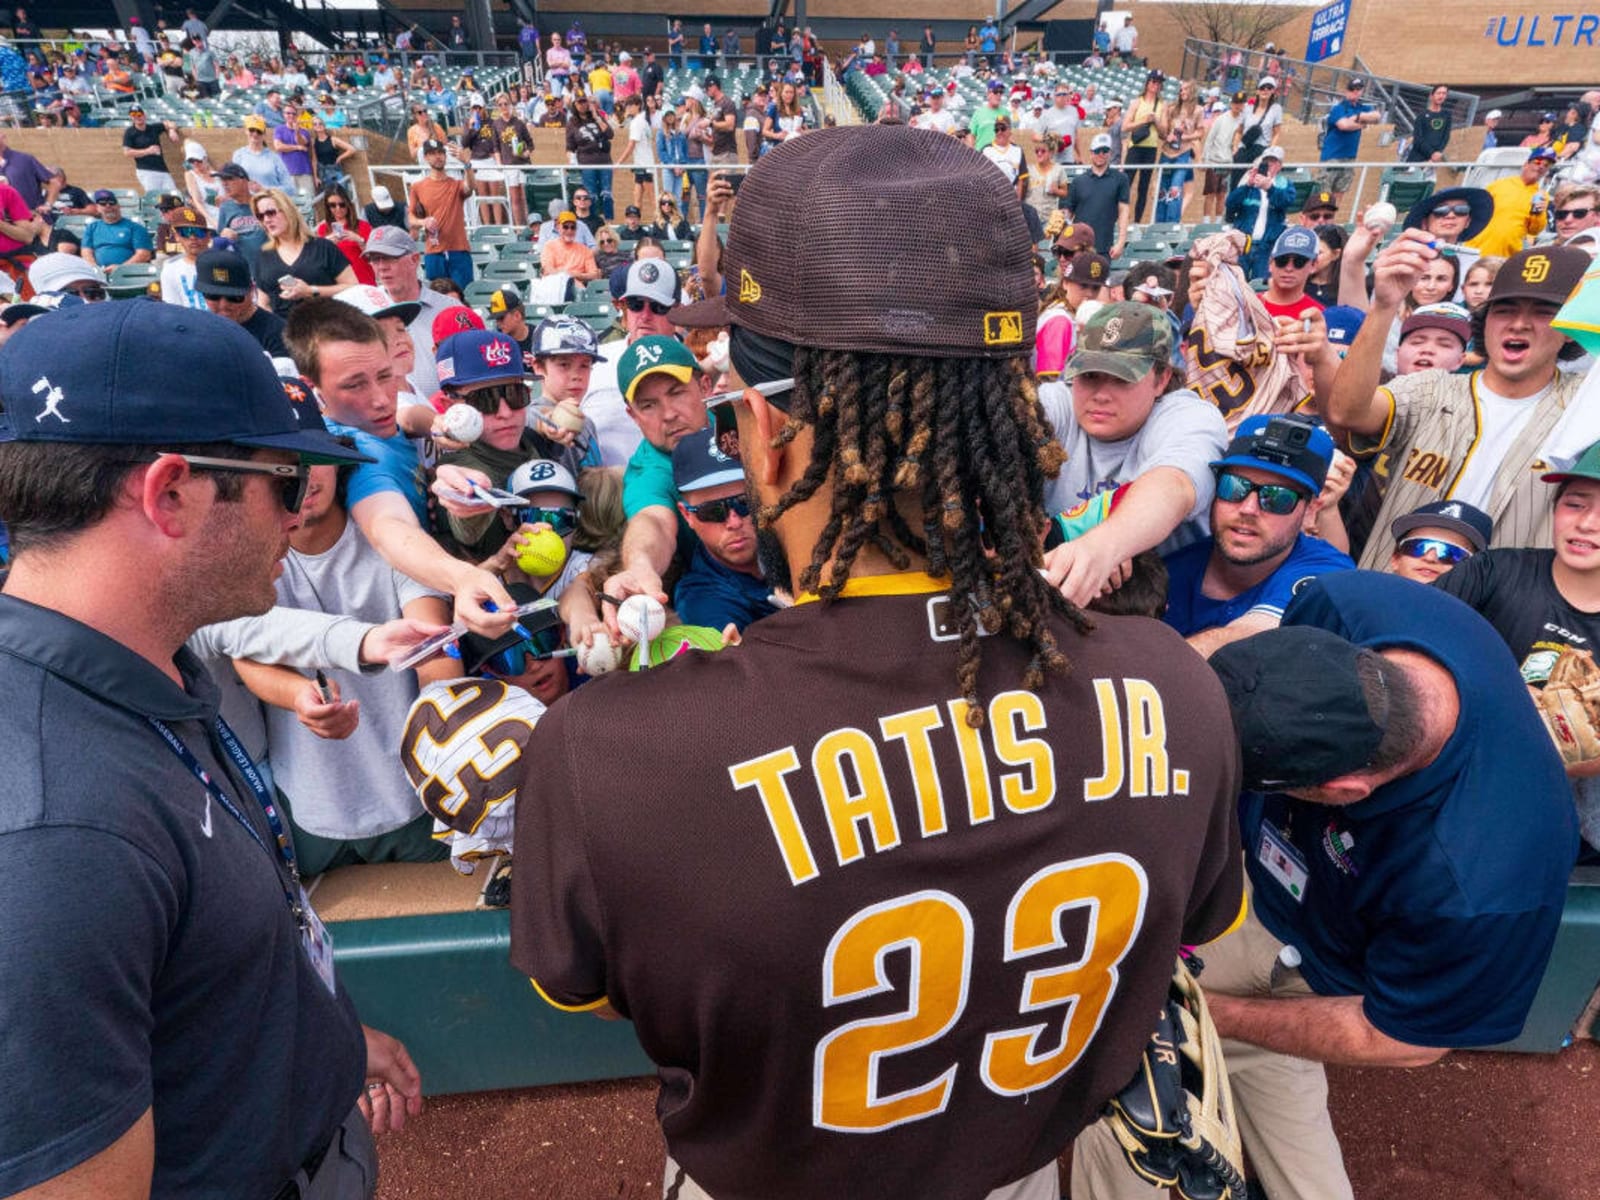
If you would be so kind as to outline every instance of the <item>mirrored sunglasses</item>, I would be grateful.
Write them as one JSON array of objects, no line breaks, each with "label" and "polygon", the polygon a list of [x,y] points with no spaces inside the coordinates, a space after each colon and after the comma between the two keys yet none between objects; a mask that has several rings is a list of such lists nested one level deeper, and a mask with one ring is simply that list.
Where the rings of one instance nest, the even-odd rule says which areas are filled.
[{"label": "mirrored sunglasses", "polygon": [[578,513],[576,508],[569,507],[551,508],[536,506],[529,506],[512,510],[518,523],[532,525],[547,524],[556,534],[564,536],[576,531]]},{"label": "mirrored sunglasses", "polygon": [[1401,540],[1396,547],[1396,552],[1404,556],[1421,560],[1426,558],[1431,552],[1439,563],[1455,565],[1471,556],[1473,552],[1469,549],[1437,538],[1414,537]]},{"label": "mirrored sunglasses", "polygon": [[706,502],[696,505],[684,504],[685,511],[710,524],[723,524],[733,515],[748,519],[751,512],[749,501],[746,496],[735,496],[729,498]]},{"label": "mirrored sunglasses", "polygon": [[1257,494],[1260,507],[1263,512],[1276,516],[1288,515],[1306,497],[1298,490],[1287,485],[1258,483],[1232,472],[1224,471],[1218,475],[1216,491],[1217,498],[1228,503],[1242,504],[1253,492]]}]

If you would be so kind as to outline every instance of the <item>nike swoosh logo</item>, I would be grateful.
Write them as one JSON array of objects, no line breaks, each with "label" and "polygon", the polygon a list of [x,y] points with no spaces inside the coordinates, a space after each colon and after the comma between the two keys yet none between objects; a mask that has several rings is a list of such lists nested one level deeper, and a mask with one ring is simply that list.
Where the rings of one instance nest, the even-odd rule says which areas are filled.
[{"label": "nike swoosh logo", "polygon": [[211,839],[213,836],[211,800],[209,792],[206,797],[206,802],[203,819],[201,823],[201,830],[205,837]]}]

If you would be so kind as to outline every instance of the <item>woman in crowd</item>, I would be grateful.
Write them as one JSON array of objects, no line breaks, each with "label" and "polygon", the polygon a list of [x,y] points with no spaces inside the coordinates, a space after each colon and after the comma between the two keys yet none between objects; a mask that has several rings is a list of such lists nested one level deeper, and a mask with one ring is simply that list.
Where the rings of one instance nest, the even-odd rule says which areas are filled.
[{"label": "woman in crowd", "polygon": [[1191,193],[1194,170],[1190,165],[1195,159],[1204,131],[1204,112],[1198,101],[1198,86],[1193,80],[1181,82],[1177,103],[1170,108],[1168,128],[1162,143],[1162,193],[1157,205],[1155,219],[1159,222],[1181,222]]},{"label": "woman in crowd", "polygon": [[1306,285],[1306,293],[1326,307],[1337,305],[1339,301],[1342,258],[1347,239],[1346,233],[1342,226],[1329,223],[1316,228],[1319,245],[1316,268]]},{"label": "woman in crowd", "polygon": [[224,73],[224,82],[229,89],[242,89],[254,87],[258,81],[256,75],[248,66],[243,64],[235,57],[230,57],[227,61]]},{"label": "woman in crowd", "polygon": [[294,204],[282,190],[271,188],[252,196],[252,210],[269,238],[262,248],[256,282],[268,305],[280,316],[285,316],[297,301],[311,297],[331,295],[342,288],[359,282],[353,267],[333,241],[311,235]]},{"label": "woman in crowd", "polygon": [[1383,363],[1384,369],[1394,372],[1398,370],[1398,351],[1401,331],[1404,321],[1420,307],[1454,300],[1461,285],[1460,257],[1451,253],[1442,253],[1429,262],[1404,302],[1388,332],[1385,346]]},{"label": "woman in crowd", "polygon": [[619,266],[627,266],[632,260],[631,253],[621,250],[618,232],[613,226],[603,224],[595,234],[596,245],[595,252],[596,263],[603,277],[609,277],[610,273]]},{"label": "woman in crowd", "polygon": [[422,147],[427,140],[433,139],[441,141],[445,141],[445,130],[430,116],[428,108],[419,103],[413,103],[411,110],[413,121],[407,130],[406,137],[409,154],[413,161],[423,165]]},{"label": "woman in crowd", "polygon": [[350,195],[342,185],[336,184],[326,189],[321,205],[322,219],[315,229],[315,236],[332,241],[349,262],[359,283],[376,285],[375,273],[363,256],[365,244],[372,231],[371,225],[361,217]]},{"label": "woman in crowd", "polygon": [[217,228],[218,207],[223,191],[222,182],[215,174],[204,146],[192,139],[185,142],[185,189],[191,205],[206,216],[212,228]]},{"label": "woman in crowd", "polygon": [[976,26],[969,26],[963,45],[963,51],[967,65],[975,68],[980,50],[978,30]]},{"label": "woman in crowd", "polygon": [[1125,170],[1133,187],[1130,221],[1135,224],[1144,224],[1151,187],[1151,179],[1159,150],[1170,128],[1171,108],[1161,97],[1166,76],[1160,70],[1152,70],[1147,76],[1142,93],[1131,105],[1124,119],[1127,143]]},{"label": "woman in crowd", "polygon": [[1556,115],[1552,112],[1541,113],[1535,132],[1522,139],[1521,146],[1525,148],[1534,148],[1551,146],[1553,141],[1553,133],[1556,122]]},{"label": "woman in crowd", "polygon": [[688,158],[687,136],[680,126],[679,114],[674,108],[667,108],[661,112],[661,126],[655,135],[657,160],[667,169],[663,172],[663,196],[681,197]]},{"label": "woman in crowd", "polygon": [[1025,165],[1027,172],[1027,187],[1023,202],[1031,207],[1043,226],[1060,206],[1060,201],[1066,194],[1068,182],[1066,165],[1055,162],[1055,157],[1059,144],[1053,135],[1041,132],[1033,135],[1028,158]]},{"label": "woman in crowd", "polygon": [[698,219],[705,220],[708,175],[706,164],[712,137],[711,124],[702,103],[696,97],[684,97],[682,122],[686,136],[686,158],[689,165],[688,176],[698,201]]},{"label": "woman in crowd", "polygon": [[775,100],[767,107],[761,135],[769,148],[800,135],[805,130],[805,113],[800,101],[798,88],[786,81],[776,85]]},{"label": "woman in crowd", "polygon": [[313,117],[311,130],[313,177],[317,191],[326,193],[330,188],[339,188],[352,197],[356,196],[356,189],[344,164],[356,154],[355,147],[349,142],[332,134],[321,115]]}]

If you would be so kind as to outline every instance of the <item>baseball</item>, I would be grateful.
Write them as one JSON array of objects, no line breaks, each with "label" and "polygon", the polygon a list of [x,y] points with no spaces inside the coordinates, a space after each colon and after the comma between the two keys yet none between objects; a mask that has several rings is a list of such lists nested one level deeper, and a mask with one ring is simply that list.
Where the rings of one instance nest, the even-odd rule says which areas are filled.
[{"label": "baseball", "polygon": [[536,530],[520,539],[516,561],[518,568],[528,575],[536,577],[553,574],[563,566],[567,557],[567,548],[561,536],[548,528]]},{"label": "baseball", "polygon": [[635,595],[627,598],[618,607],[617,620],[618,628],[625,639],[632,643],[648,642],[658,636],[665,628],[665,611],[661,604],[651,596]]},{"label": "baseball", "polygon": [[605,631],[597,631],[594,635],[590,647],[580,647],[577,657],[577,665],[581,672],[592,677],[602,675],[616,669],[621,659]]},{"label": "baseball", "polygon": [[1369,206],[1362,221],[1366,227],[1381,234],[1391,229],[1399,217],[1395,205],[1385,201],[1380,201]]},{"label": "baseball", "polygon": [[548,415],[550,421],[553,425],[570,432],[580,432],[584,429],[585,419],[578,404],[571,401],[560,401],[550,407]]},{"label": "baseball", "polygon": [[443,415],[443,427],[446,436],[455,441],[465,444],[474,443],[483,433],[483,416],[478,410],[467,404],[458,403],[450,406]]}]

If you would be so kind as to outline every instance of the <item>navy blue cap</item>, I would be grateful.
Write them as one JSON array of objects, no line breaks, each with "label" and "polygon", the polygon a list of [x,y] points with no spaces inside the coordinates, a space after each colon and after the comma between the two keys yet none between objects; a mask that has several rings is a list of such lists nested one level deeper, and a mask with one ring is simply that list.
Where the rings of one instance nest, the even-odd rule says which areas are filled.
[{"label": "navy blue cap", "polygon": [[235,322],[206,312],[160,303],[101,303],[62,308],[32,320],[0,348],[0,441],[68,442],[77,444],[152,446],[215,442],[292,451],[313,462],[368,461],[330,436],[322,426],[307,429],[286,396],[282,383],[257,341]]},{"label": "navy blue cap", "polygon": [[1465,537],[1476,552],[1486,549],[1493,535],[1493,522],[1487,513],[1472,505],[1456,500],[1446,500],[1425,505],[1395,519],[1391,526],[1391,535],[1397,541],[1413,530],[1427,527],[1448,529]]},{"label": "navy blue cap", "polygon": [[524,379],[526,374],[522,352],[517,343],[506,334],[487,330],[470,330],[451,335],[437,347],[436,364],[439,382],[454,387],[468,386],[480,383]]},{"label": "navy blue cap", "polygon": [[1320,243],[1316,234],[1312,229],[1302,226],[1292,226],[1285,229],[1279,236],[1273,246],[1270,257],[1275,259],[1281,256],[1292,255],[1302,256],[1314,261],[1317,257],[1320,249]]},{"label": "navy blue cap", "polygon": [[1253,415],[1240,423],[1223,459],[1210,463],[1211,468],[1244,467],[1270,471],[1294,482],[1314,496],[1320,492],[1333,458],[1334,444],[1327,430],[1305,418],[1290,414]]},{"label": "navy blue cap", "polygon": [[1362,310],[1353,306],[1336,305],[1325,309],[1323,315],[1327,326],[1329,342],[1336,346],[1347,347],[1353,342],[1363,323],[1365,315]]},{"label": "navy blue cap", "polygon": [[688,434],[681,438],[672,454],[673,483],[681,493],[744,481],[745,477],[739,454],[728,454],[717,443],[717,422],[711,420],[704,431]]}]

